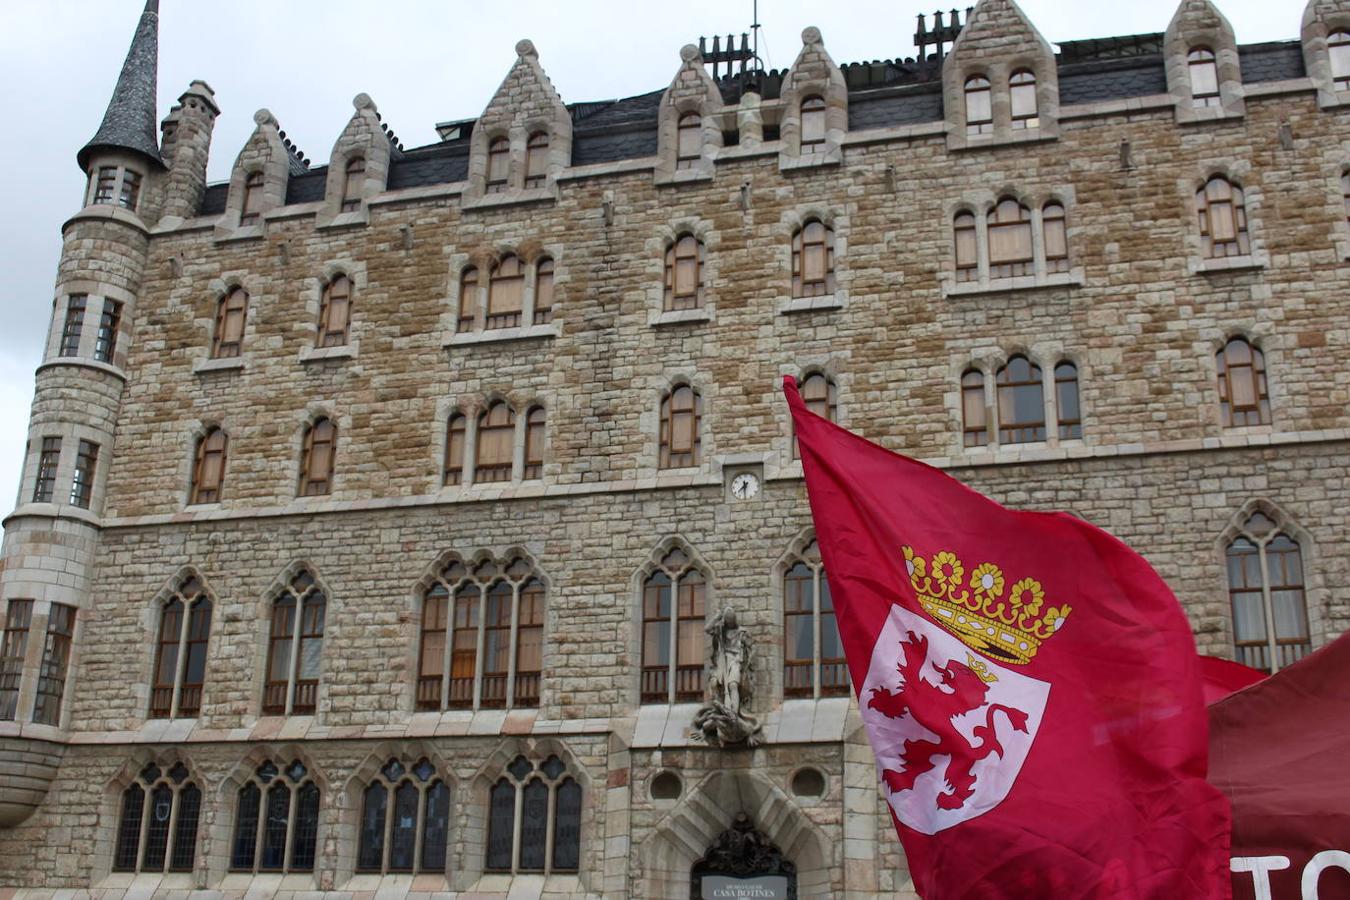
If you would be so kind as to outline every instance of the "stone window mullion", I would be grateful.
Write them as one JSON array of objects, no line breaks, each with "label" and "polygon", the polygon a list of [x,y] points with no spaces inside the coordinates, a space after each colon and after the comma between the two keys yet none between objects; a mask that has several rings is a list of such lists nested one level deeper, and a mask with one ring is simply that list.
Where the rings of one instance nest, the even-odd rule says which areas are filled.
[{"label": "stone window mullion", "polygon": [[976,242],[978,273],[977,277],[980,284],[987,284],[990,279],[990,254],[988,230],[988,215],[991,210],[987,209],[981,214],[975,214]]},{"label": "stone window mullion", "polygon": [[556,801],[557,783],[548,783],[548,797],[546,819],[546,837],[544,867],[544,875],[551,875],[555,839]]},{"label": "stone window mullion", "polygon": [[679,589],[681,579],[671,576],[671,599],[669,611],[670,626],[669,632],[668,689],[668,703],[674,704],[677,691],[679,635]]},{"label": "stone window mullion", "polygon": [[513,707],[517,661],[517,651],[519,619],[520,582],[512,583],[512,603],[510,623],[508,657],[508,665],[506,685],[505,708],[509,710]]},{"label": "stone window mullion", "polygon": [[529,327],[534,321],[534,312],[536,304],[536,295],[538,260],[532,263],[524,266],[521,305],[521,327]]},{"label": "stone window mullion", "polygon": [[466,418],[465,427],[465,436],[464,457],[462,465],[463,475],[463,485],[468,486],[475,484],[478,434],[478,421],[480,417],[476,408],[467,408],[464,414]]},{"label": "stone window mullion", "polygon": [[478,592],[476,642],[472,709],[476,712],[480,708],[483,673],[485,640],[487,585],[477,584]]},{"label": "stone window mullion", "polygon": [[982,372],[984,378],[986,415],[985,421],[987,440],[987,446],[992,449],[996,449],[999,445],[1000,430],[998,420],[997,388],[993,374],[996,368],[992,366]]},{"label": "stone window mullion", "polygon": [[457,591],[462,584],[453,589],[446,583],[447,598],[446,627],[442,660],[439,711],[443,713],[449,708],[449,696],[451,673],[451,662],[453,654],[453,642],[455,630],[455,618],[457,606]]},{"label": "stone window mullion", "polygon": [[1274,617],[1274,611],[1268,560],[1267,555],[1267,545],[1277,532],[1273,532],[1257,542],[1262,582],[1263,612],[1266,626],[1267,642],[1271,672],[1279,670],[1278,642]]},{"label": "stone window mullion", "polygon": [[511,864],[511,870],[513,874],[519,871],[522,832],[523,824],[522,818],[523,808],[524,783],[517,783],[513,781],[515,788],[514,794],[513,837],[513,842]]},{"label": "stone window mullion", "polygon": [[[1045,441],[1048,446],[1057,446],[1059,442],[1059,423],[1057,386],[1055,380],[1055,374],[1058,364],[1046,366],[1041,366],[1042,382],[1043,415],[1046,431]],[[1037,266],[1044,262],[1038,248]],[[1035,233],[1039,235],[1039,228]]]},{"label": "stone window mullion", "polygon": [[168,872],[172,865],[173,856],[176,849],[177,837],[177,821],[179,814],[179,789],[171,786],[171,807],[166,840],[163,866],[161,871]]},{"label": "stone window mullion", "polygon": [[1045,252],[1043,214],[1041,205],[1029,204],[1032,234],[1033,266],[1033,273],[1039,280],[1047,275],[1047,265]]},{"label": "stone window mullion", "polygon": [[288,795],[288,818],[283,847],[282,873],[290,873],[292,858],[295,848],[294,836],[295,830],[295,820],[297,812],[300,785],[295,786],[285,785]]},{"label": "stone window mullion", "polygon": [[383,826],[382,853],[380,874],[385,874],[389,872],[392,849],[392,838],[393,824],[396,813],[395,808],[398,782],[389,782],[380,777],[379,781],[384,787],[386,795],[386,805]]},{"label": "stone window mullion", "polygon": [[812,611],[813,645],[813,663],[812,667],[813,689],[813,698],[818,700],[821,696],[821,602],[820,586],[821,582],[821,569],[812,566],[813,602]]},{"label": "stone window mullion", "polygon": [[419,784],[413,780],[409,779],[418,792],[417,809],[414,821],[414,837],[413,864],[412,868],[414,873],[422,873],[422,868],[424,835],[426,816],[426,804],[428,788],[426,783]]},{"label": "stone window mullion", "polygon": [[288,679],[285,712],[289,717],[292,713],[298,677],[298,673],[301,663],[300,659],[301,639],[303,628],[305,597],[301,596],[295,596],[295,616],[291,638],[291,657],[288,669]]},{"label": "stone window mullion", "polygon": [[253,846],[253,856],[250,868],[255,875],[260,869],[266,819],[267,785],[261,782],[256,773],[248,782],[254,784],[259,793],[258,819],[255,828],[255,838]]},{"label": "stone window mullion", "polygon": [[[526,436],[528,424],[529,408],[527,407],[524,415],[515,415],[512,450],[512,470],[511,479],[512,483],[523,481]],[[531,313],[526,313],[521,322],[531,322]]]},{"label": "stone window mullion", "polygon": [[133,871],[139,873],[143,868],[150,821],[153,816],[153,793],[155,785],[148,785],[143,788],[143,803],[138,842],[136,862]]}]

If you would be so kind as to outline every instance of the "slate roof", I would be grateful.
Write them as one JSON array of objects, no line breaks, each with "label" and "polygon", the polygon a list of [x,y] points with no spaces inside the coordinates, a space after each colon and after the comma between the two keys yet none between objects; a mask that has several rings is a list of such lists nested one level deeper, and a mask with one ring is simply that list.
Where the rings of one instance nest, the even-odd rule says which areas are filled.
[{"label": "slate roof", "polygon": [[147,0],[102,123],[94,136],[77,154],[77,160],[82,170],[86,170],[89,157],[96,149],[111,148],[135,151],[163,168],[159,148],[156,109],[157,81],[158,0]]}]

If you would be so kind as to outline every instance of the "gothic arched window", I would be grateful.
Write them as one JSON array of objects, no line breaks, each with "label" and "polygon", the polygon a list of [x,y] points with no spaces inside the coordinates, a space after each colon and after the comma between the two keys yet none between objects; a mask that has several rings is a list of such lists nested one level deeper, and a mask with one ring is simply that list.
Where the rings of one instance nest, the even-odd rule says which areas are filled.
[{"label": "gothic arched window", "polygon": [[794,233],[792,244],[793,297],[799,298],[822,296],[833,293],[835,289],[834,264],[834,232],[818,219],[810,219]]},{"label": "gothic arched window", "polygon": [[503,192],[508,189],[509,177],[510,143],[506,137],[499,137],[491,141],[488,148],[486,192],[491,193]]},{"label": "gothic arched window", "polygon": [[302,570],[290,582],[285,590],[273,601],[262,712],[266,715],[312,714],[316,708],[326,617],[326,598],[311,574]]},{"label": "gothic arched window", "polygon": [[1233,337],[1216,354],[1221,421],[1225,427],[1257,425],[1271,424],[1271,410],[1263,351],[1241,337]]},{"label": "gothic arched window", "polygon": [[665,258],[664,307],[666,311],[702,308],[704,296],[703,277],[704,249],[702,242],[691,234],[686,233],[677,238],[667,249]]},{"label": "gothic arched window", "polygon": [[479,415],[477,429],[477,444],[474,477],[475,483],[502,482],[511,480],[514,458],[516,414],[505,401],[496,401]]},{"label": "gothic arched window", "polygon": [[1060,202],[1052,201],[1045,204],[1042,209],[1042,228],[1044,249],[1047,273],[1061,273],[1069,271],[1069,254],[1067,244],[1067,234],[1065,208]]},{"label": "gothic arched window", "polygon": [[989,134],[993,131],[991,83],[987,77],[979,75],[967,78],[964,88],[967,134],[972,135]]},{"label": "gothic arched window", "polygon": [[707,585],[706,578],[683,550],[676,548],[669,551],[642,584],[642,644],[641,703],[697,702],[703,699],[705,670],[704,635]]},{"label": "gothic arched window", "polygon": [[576,872],[579,868],[582,789],[557,756],[550,756],[537,766],[522,756],[515,759],[488,791],[487,849],[484,869],[490,872],[534,873]]},{"label": "gothic arched window", "polygon": [[813,539],[802,551],[789,561],[783,576],[784,645],[784,697],[802,697],[843,696],[849,692],[849,674],[839,635],[830,593],[817,543]]},{"label": "gothic arched window", "polygon": [[197,836],[202,800],[202,792],[182,762],[176,762],[166,771],[152,761],[142,769],[136,778],[123,792],[112,866],[114,872],[191,872],[194,867]]},{"label": "gothic arched window", "polygon": [[554,297],[554,262],[551,258],[545,257],[537,261],[534,295],[533,324],[538,325],[547,324],[552,321]]},{"label": "gothic arched window", "polygon": [[1216,59],[1214,52],[1206,47],[1195,47],[1188,54],[1188,66],[1193,107],[1218,107],[1221,101]]},{"label": "gothic arched window", "polygon": [[1078,370],[1076,365],[1068,361],[1061,361],[1055,368],[1055,396],[1059,436],[1060,440],[1077,439],[1082,437],[1081,409],[1079,399]]},{"label": "gothic arched window", "polygon": [[230,871],[259,873],[276,872],[312,872],[315,866],[319,815],[320,791],[307,767],[297,759],[282,770],[270,761],[264,761],[238,791],[230,860]]},{"label": "gothic arched window", "polygon": [[227,455],[228,435],[220,427],[212,427],[202,436],[196,442],[190,500],[191,504],[214,503],[220,501]]},{"label": "gothic arched window", "polygon": [[491,268],[489,282],[488,307],[485,328],[492,329],[520,326],[522,318],[525,270],[519,257],[509,253]]},{"label": "gothic arched window", "polygon": [[659,436],[660,454],[659,467],[663,469],[698,466],[700,461],[702,398],[690,385],[680,385],[662,398],[660,410],[660,432]]},{"label": "gothic arched window", "polygon": [[1025,356],[1018,355],[1011,358],[1005,366],[999,369],[996,376],[999,440],[1002,445],[1046,440],[1044,396],[1041,368],[1028,360]]},{"label": "gothic arched window", "polygon": [[321,347],[329,347],[347,345],[349,336],[352,289],[351,279],[344,274],[337,274],[324,286],[321,297],[321,304],[316,346]]},{"label": "gothic arched window", "polygon": [[1244,194],[1240,186],[1219,175],[1211,177],[1197,192],[1196,203],[1204,254],[1208,258],[1219,258],[1248,255],[1251,251]]},{"label": "gothic arched window", "polygon": [[691,169],[702,156],[703,137],[702,128],[702,118],[698,112],[688,112],[679,117],[677,129],[677,152],[676,169]]},{"label": "gothic arched window", "polygon": [[457,485],[463,482],[466,442],[466,433],[467,419],[462,413],[454,412],[448,417],[447,424],[443,484],[448,485]]},{"label": "gothic arched window", "polygon": [[211,357],[216,358],[232,358],[240,356],[241,352],[249,295],[242,287],[235,287],[218,299],[217,303]]},{"label": "gothic arched window", "polygon": [[478,269],[473,266],[468,266],[462,272],[460,282],[459,308],[457,319],[457,332],[469,332],[475,324],[479,298],[479,278]]},{"label": "gothic arched window", "polygon": [[1232,607],[1236,659],[1245,665],[1272,672],[1296,662],[1311,651],[1302,557],[1299,544],[1268,516],[1258,511],[1249,517],[1226,550],[1227,576]]},{"label": "gothic arched window", "polygon": [[340,209],[344,212],[357,210],[360,206],[365,179],[366,165],[364,157],[357,156],[349,160],[346,164],[344,174],[344,182]]},{"label": "gothic arched window", "polygon": [[1038,103],[1035,75],[1029,70],[1024,69],[1013,73],[1010,80],[1011,127],[1016,130],[1039,128]]},{"label": "gothic arched window", "polygon": [[546,416],[543,406],[535,406],[530,408],[526,416],[523,480],[534,480],[542,478],[544,455]]},{"label": "gothic arched window", "polygon": [[356,870],[360,872],[381,873],[444,872],[446,868],[450,796],[450,790],[429,760],[423,758],[409,768],[397,759],[389,759],[363,791]]},{"label": "gothic arched window", "polygon": [[954,217],[953,226],[955,249],[955,269],[957,283],[972,282],[978,280],[979,274],[978,247],[978,234],[975,214],[967,210],[963,210]]},{"label": "gothic arched window", "polygon": [[963,374],[961,380],[961,395],[963,422],[963,443],[965,447],[985,447],[989,442],[988,413],[985,397],[985,374],[977,369],[970,369]]},{"label": "gothic arched window", "polygon": [[1016,199],[1004,196],[990,212],[987,220],[990,272],[991,278],[1005,278],[1033,274],[1034,256],[1030,210]]},{"label": "gothic arched window", "polygon": [[337,426],[329,417],[320,417],[307,427],[303,435],[299,487],[299,496],[317,496],[331,493],[337,435]]},{"label": "gothic arched window", "polygon": [[161,607],[159,636],[156,647],[154,674],[151,689],[150,718],[195,717],[200,712],[212,615],[212,604],[199,578],[191,576],[185,579]]},{"label": "gothic arched window", "polygon": [[546,179],[548,158],[549,138],[545,132],[537,132],[529,137],[527,144],[524,187],[528,189],[543,187]]}]

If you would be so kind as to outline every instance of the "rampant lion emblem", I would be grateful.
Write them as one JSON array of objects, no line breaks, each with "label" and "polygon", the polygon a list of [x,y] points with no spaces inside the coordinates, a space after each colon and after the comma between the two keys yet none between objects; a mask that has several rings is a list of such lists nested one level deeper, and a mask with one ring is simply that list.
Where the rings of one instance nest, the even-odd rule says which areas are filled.
[{"label": "rampant lion emblem", "polygon": [[[1010,729],[1028,734],[1028,713],[1000,703],[986,703],[991,682],[998,680],[982,663],[969,656],[970,666],[949,658],[945,667],[929,661],[929,638],[909,630],[901,643],[903,656],[896,666],[902,682],[896,691],[883,687],[872,687],[866,707],[890,719],[910,718],[937,739],[913,738],[905,740],[899,750],[901,769],[883,769],[882,778],[892,795],[912,789],[920,776],[938,767],[940,757],[946,757],[945,783],[947,790],[938,794],[935,804],[943,810],[960,810],[975,791],[977,776],[973,770],[977,763],[993,755],[1004,756],[1005,752],[996,728],[996,715],[1002,713]],[[968,739],[956,726],[957,718],[983,709],[984,721],[973,728],[973,739]],[[921,677],[926,665],[941,679],[936,684]]]}]

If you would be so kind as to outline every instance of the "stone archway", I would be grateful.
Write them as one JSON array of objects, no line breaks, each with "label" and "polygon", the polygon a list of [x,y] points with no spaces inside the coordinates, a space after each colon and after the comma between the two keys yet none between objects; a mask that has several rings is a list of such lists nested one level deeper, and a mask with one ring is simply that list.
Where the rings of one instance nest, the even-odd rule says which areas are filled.
[{"label": "stone archway", "polygon": [[707,900],[711,898],[779,900],[797,900],[797,877],[795,864],[784,858],[781,850],[757,830],[746,813],[737,814],[730,828],[722,833],[699,861],[692,867],[690,876],[691,900]]}]

